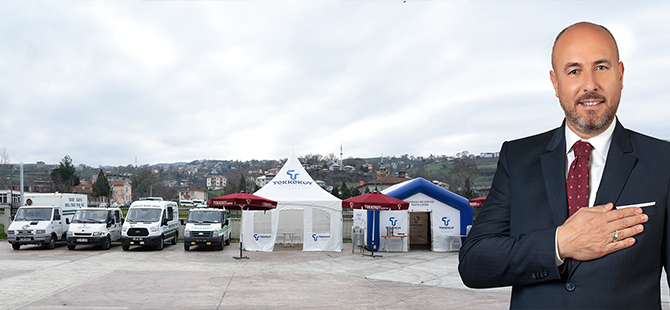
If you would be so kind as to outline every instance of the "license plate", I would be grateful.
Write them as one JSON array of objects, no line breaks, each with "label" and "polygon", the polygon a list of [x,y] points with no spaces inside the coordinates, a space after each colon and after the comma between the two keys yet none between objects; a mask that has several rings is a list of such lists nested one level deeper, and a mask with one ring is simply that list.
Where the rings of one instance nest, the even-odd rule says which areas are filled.
[{"label": "license plate", "polygon": [[29,241],[33,239],[30,237],[21,237],[20,240],[23,241]]},{"label": "license plate", "polygon": [[144,239],[142,238],[133,238],[133,240],[137,241],[141,241]]},{"label": "license plate", "polygon": [[85,243],[89,241],[86,239],[76,239],[76,242],[80,242]]}]

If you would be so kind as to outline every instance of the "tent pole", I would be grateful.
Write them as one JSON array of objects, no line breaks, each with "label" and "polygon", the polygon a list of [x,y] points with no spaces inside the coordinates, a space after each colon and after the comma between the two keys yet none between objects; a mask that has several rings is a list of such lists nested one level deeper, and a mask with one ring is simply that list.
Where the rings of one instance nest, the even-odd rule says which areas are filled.
[{"label": "tent pole", "polygon": [[242,213],[240,219],[240,244],[239,249],[240,247],[240,253],[239,257],[234,257],[232,258],[239,259],[249,259],[249,257],[243,256],[242,257],[243,245],[243,211],[245,206],[241,204],[240,208]]},{"label": "tent pole", "polygon": [[379,243],[380,241],[375,238],[377,232],[380,228],[378,224],[377,226],[378,220],[376,216],[379,211],[375,210],[373,210],[373,225],[372,240],[373,238],[372,252],[371,257],[375,258],[378,257],[384,257],[381,255],[375,255],[376,250],[378,250],[380,245]]}]

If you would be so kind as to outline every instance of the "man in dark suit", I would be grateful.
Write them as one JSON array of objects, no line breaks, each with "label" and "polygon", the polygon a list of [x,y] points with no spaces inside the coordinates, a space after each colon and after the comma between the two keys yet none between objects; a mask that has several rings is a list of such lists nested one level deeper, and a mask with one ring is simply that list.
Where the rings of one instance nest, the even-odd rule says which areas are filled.
[{"label": "man in dark suit", "polygon": [[612,34],[602,26],[584,22],[569,26],[557,36],[552,52],[551,80],[565,116],[563,124],[554,130],[503,144],[491,190],[460,252],[459,272],[464,283],[473,288],[512,286],[511,308],[539,308],[660,309],[660,280],[662,268],[667,268],[670,260],[670,216],[666,209],[670,196],[670,143],[627,130],[615,119],[623,84],[624,65],[619,60],[618,48]]}]

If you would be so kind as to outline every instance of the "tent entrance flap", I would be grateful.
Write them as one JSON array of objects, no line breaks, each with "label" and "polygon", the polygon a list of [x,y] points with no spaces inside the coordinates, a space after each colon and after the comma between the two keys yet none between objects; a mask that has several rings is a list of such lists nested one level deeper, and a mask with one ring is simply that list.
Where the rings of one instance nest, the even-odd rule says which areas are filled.
[{"label": "tent entrance flap", "polygon": [[304,210],[300,209],[279,209],[279,216],[276,242],[279,243],[285,242],[285,238],[290,238],[290,243],[303,243],[304,231]]},{"label": "tent entrance flap", "polygon": [[431,233],[430,212],[410,212],[410,245],[431,245]]}]

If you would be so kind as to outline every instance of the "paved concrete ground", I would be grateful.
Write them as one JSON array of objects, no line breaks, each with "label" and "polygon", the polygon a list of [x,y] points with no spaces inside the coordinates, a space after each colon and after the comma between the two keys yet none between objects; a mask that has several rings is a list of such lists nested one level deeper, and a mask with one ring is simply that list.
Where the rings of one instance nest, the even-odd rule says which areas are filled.
[{"label": "paved concrete ground", "polygon": [[[16,252],[6,241],[0,244],[0,309],[260,309],[288,308],[296,309],[507,309],[510,288],[479,290],[464,288],[457,271],[457,253],[439,253],[418,249],[405,253],[379,253],[384,257],[376,258],[351,253],[351,245],[345,244],[344,252],[303,252],[298,248],[283,248],[277,244],[274,252],[243,252],[251,259],[238,261],[231,257],[239,255],[238,244],[227,245],[223,251],[193,249],[186,253],[181,243],[175,246],[168,246],[162,251],[136,248],[123,252],[119,244],[106,251],[83,246],[69,252],[63,244],[52,250],[27,245]],[[664,285],[664,308],[669,310],[667,285]]]}]

